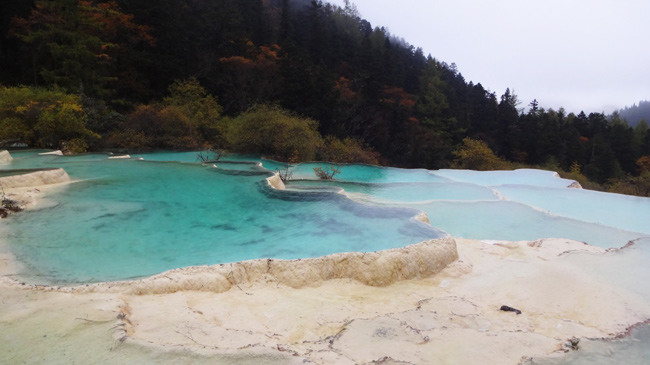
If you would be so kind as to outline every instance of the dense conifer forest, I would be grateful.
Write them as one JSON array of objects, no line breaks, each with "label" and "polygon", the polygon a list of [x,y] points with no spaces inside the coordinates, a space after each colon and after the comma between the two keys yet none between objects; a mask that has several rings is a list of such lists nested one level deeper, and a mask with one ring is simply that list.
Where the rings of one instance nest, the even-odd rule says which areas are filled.
[{"label": "dense conifer forest", "polygon": [[352,2],[341,8],[318,0],[3,0],[0,4],[0,144],[26,143],[31,147],[60,148],[69,153],[111,149],[131,150],[220,148],[238,152],[253,152],[292,162],[313,159],[371,163],[433,169],[451,167],[483,169],[534,166],[558,170],[588,186],[641,195],[650,195],[650,132],[644,120],[631,127],[623,120],[626,110],[609,117],[598,113],[545,109],[535,100],[520,101],[510,89],[499,95],[478,82],[466,80],[456,66],[437,59],[381,27],[361,18]]},{"label": "dense conifer forest", "polygon": [[616,115],[627,122],[630,126],[635,127],[642,121],[646,122],[650,121],[650,101],[645,100],[638,103],[639,104],[634,104],[630,107],[626,107],[622,109],[616,111],[613,116],[617,116]]}]

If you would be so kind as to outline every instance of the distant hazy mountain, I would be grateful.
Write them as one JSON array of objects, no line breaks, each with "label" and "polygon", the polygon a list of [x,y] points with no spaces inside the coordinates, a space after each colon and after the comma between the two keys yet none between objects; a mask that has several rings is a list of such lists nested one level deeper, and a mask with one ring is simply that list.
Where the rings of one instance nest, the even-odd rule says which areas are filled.
[{"label": "distant hazy mountain", "polygon": [[650,122],[650,101],[640,101],[638,105],[634,104],[633,106],[618,110],[619,116],[628,123],[632,127],[636,126],[641,120],[646,120],[646,122]]}]

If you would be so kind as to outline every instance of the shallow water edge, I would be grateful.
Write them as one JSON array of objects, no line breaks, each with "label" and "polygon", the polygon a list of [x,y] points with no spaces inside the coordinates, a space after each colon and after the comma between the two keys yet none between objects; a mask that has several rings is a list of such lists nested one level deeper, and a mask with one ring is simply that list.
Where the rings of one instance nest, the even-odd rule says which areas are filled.
[{"label": "shallow water edge", "polygon": [[[219,293],[227,291],[234,286],[260,281],[273,282],[295,288],[318,285],[324,281],[336,279],[352,279],[369,286],[386,286],[401,280],[417,279],[433,276],[458,259],[458,253],[454,239],[449,236],[443,238],[429,240],[399,248],[370,252],[351,252],[339,253],[313,258],[291,260],[271,259],[259,259],[207,266],[193,266],[170,270],[146,278],[111,282],[101,282],[92,284],[63,286],[31,285],[40,288],[63,288],[67,291],[77,291],[92,292],[96,290],[113,292],[122,291],[134,294],[151,294],[172,293],[185,290],[209,291]],[[46,185],[70,182],[70,177],[63,169],[59,168],[1,178],[0,182],[9,189],[10,196],[23,203],[27,209],[34,208],[35,197],[43,195],[36,187]],[[2,271],[6,275],[0,279],[10,284],[24,285],[18,280],[9,278],[19,273],[7,272],[7,266],[20,267],[19,262],[5,265]],[[265,180],[273,189],[284,190],[284,184],[277,173]],[[420,213],[412,219],[428,223],[426,214]],[[30,192],[24,188],[33,188]]]},{"label": "shallow water edge", "polygon": [[251,285],[255,283],[270,283],[281,284],[295,289],[317,286],[328,280],[343,279],[351,279],[370,286],[387,286],[399,281],[431,277],[441,271],[458,258],[456,243],[452,236],[440,239],[430,240],[400,248],[364,253],[359,252],[339,253],[321,257],[295,260],[261,259],[216,265],[179,268],[141,279],[68,286],[29,285],[6,277],[0,278],[4,283],[9,285],[67,292],[81,292],[85,293],[98,292],[118,292],[137,295],[156,294],[167,294],[182,291],[204,291],[216,293],[222,293],[240,285]]}]

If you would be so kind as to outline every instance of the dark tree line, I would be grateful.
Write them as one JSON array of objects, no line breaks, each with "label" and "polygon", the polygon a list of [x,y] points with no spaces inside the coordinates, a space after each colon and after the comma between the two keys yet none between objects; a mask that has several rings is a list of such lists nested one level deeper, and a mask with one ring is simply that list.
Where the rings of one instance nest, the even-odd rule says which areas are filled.
[{"label": "dark tree line", "polygon": [[[158,115],[169,105],[146,109],[140,106],[162,100],[176,80],[196,79],[219,103],[220,117],[236,117],[258,104],[275,105],[317,122],[319,134],[340,139],[353,138],[378,151],[382,163],[407,167],[446,168],[465,137],[485,141],[496,154],[510,161],[532,165],[552,164],[567,171],[578,166],[582,173],[599,182],[639,173],[638,159],[650,154],[650,135],[644,122],[632,129],[618,117],[610,119],[599,113],[568,114],[563,110],[545,110],[534,100],[525,114],[516,95],[508,89],[500,96],[480,84],[466,81],[455,65],[437,60],[399,38],[361,18],[353,5],[339,7],[317,0],[21,0],[4,0],[0,6],[0,85],[56,86],[69,93],[80,95],[88,115],[88,125],[95,133],[106,134],[146,115]],[[96,148],[110,147],[115,138],[105,138]],[[210,133],[219,141],[218,128]]]}]

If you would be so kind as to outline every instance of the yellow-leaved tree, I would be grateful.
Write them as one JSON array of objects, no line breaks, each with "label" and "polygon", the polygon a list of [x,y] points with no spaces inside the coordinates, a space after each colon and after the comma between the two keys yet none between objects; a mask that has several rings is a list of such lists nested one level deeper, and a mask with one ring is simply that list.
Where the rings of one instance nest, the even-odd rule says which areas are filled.
[{"label": "yellow-leaved tree", "polygon": [[89,141],[101,138],[86,127],[87,116],[81,105],[79,96],[71,94],[55,89],[47,89],[23,86],[17,87],[8,87],[0,86],[0,142],[22,142],[32,147],[62,149],[74,154],[87,151]]},{"label": "yellow-leaved tree", "polygon": [[317,129],[318,125],[316,121],[298,116],[277,106],[267,105],[258,105],[251,108],[244,113],[224,124],[224,133],[229,149],[235,152],[261,154],[282,161],[288,161],[293,158],[297,162],[314,160],[317,151],[323,142]]},{"label": "yellow-leaved tree", "polygon": [[500,170],[509,168],[507,162],[497,156],[489,147],[486,142],[479,140],[475,140],[467,137],[463,139],[463,143],[461,147],[453,153],[456,158],[454,161],[453,167],[463,169],[478,170],[482,171],[493,170]]}]

